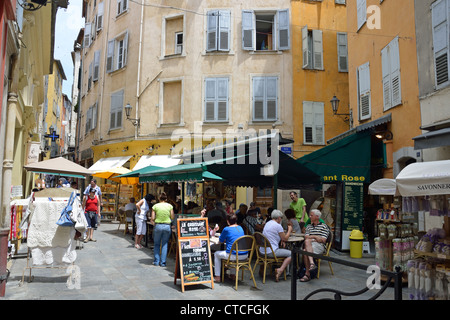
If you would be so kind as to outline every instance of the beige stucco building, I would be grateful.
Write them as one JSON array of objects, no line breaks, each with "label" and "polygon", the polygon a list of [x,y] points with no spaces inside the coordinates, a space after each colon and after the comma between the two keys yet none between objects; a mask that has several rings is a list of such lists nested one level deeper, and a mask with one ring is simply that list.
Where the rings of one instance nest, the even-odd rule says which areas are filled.
[{"label": "beige stucco building", "polygon": [[[183,1],[170,1],[162,5],[149,5],[143,6],[136,2],[123,1],[113,2],[85,2],[84,14],[87,24],[85,28],[81,98],[80,162],[88,166],[99,159],[106,157],[131,156],[129,165],[131,170],[142,154],[168,154],[172,151],[177,151],[176,144],[180,142],[171,138],[175,130],[179,130],[192,136],[194,132],[204,137],[202,144],[209,144],[209,136],[222,134],[225,139],[227,131],[256,132],[260,129],[279,129],[284,137],[293,138],[292,97],[292,66],[290,18],[290,1],[210,1],[189,2]],[[137,121],[127,121],[124,107],[128,104],[132,108],[129,118]]]}]

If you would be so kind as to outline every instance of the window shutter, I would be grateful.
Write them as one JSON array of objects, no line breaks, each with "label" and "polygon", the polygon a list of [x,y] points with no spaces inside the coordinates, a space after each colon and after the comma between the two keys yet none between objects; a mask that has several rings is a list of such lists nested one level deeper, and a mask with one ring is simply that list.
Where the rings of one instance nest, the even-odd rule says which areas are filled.
[{"label": "window shutter", "polygon": [[211,121],[215,120],[215,112],[216,90],[216,80],[217,79],[214,78],[210,79],[205,79],[205,121]]},{"label": "window shutter", "polygon": [[385,111],[391,108],[391,92],[390,69],[390,65],[389,52],[388,51],[389,47],[387,46],[381,51],[382,67],[382,74],[383,88],[384,110]]},{"label": "window shutter", "polygon": [[88,48],[90,46],[91,36],[91,23],[87,23],[85,24],[84,35],[84,40],[83,44],[84,48]]},{"label": "window shutter", "polygon": [[97,18],[97,31],[101,30],[103,28],[103,24],[104,8],[104,2],[100,2],[98,5]]},{"label": "window shutter", "polygon": [[242,46],[243,50],[255,50],[256,43],[255,38],[255,22],[254,15],[253,11],[249,10],[243,10],[242,13]]},{"label": "window shutter", "polygon": [[253,79],[253,108],[254,106],[253,114],[254,120],[264,120],[264,78],[260,77],[256,77],[254,78]]},{"label": "window shutter", "polygon": [[110,129],[114,129],[119,128],[122,126],[122,119],[123,97],[123,93],[124,95],[123,89],[122,91],[116,92],[111,95],[111,99],[110,120]]},{"label": "window shutter", "polygon": [[399,46],[399,38],[397,37],[389,43],[390,63],[391,80],[392,96],[392,105],[393,107],[401,104],[401,88],[400,69]]},{"label": "window shutter", "polygon": [[370,76],[370,67],[369,62],[362,65],[358,68],[359,82],[359,106],[360,120],[369,119],[371,116],[371,99]]},{"label": "window shutter", "polygon": [[106,72],[109,72],[107,73],[114,71],[114,63],[113,65],[114,56],[115,40],[109,40],[108,43],[106,66]]},{"label": "window shutter", "polygon": [[303,118],[304,138],[304,142],[305,144],[309,144],[313,143],[313,129],[314,125],[313,123],[314,119],[313,108],[313,102],[305,101],[303,103]]},{"label": "window shutter", "polygon": [[89,65],[89,69],[88,82],[88,92],[90,89],[92,84],[93,72],[93,63],[92,61]]},{"label": "window shutter", "polygon": [[309,57],[310,49],[309,51],[308,32],[308,27],[306,26],[302,28],[302,41],[303,59],[303,68],[308,68],[309,64]]},{"label": "window shutter", "polygon": [[228,120],[228,79],[226,78],[218,78],[217,81],[217,120],[221,121],[225,121]]},{"label": "window shutter", "polygon": [[218,16],[218,11],[209,11],[207,15],[207,51],[213,51],[217,50],[217,38]]},{"label": "window shutter", "polygon": [[277,90],[278,92],[277,85],[278,79],[275,77],[268,77],[270,78],[266,78],[266,110],[267,108],[266,115],[266,120],[276,120],[277,118]]},{"label": "window shutter", "polygon": [[290,10],[287,9],[283,10],[279,10],[278,13],[278,50],[288,50],[290,49],[290,45],[289,20],[289,11]]},{"label": "window shutter", "polygon": [[317,144],[323,144],[325,143],[324,130],[324,103],[320,102],[316,102],[313,104],[314,118],[314,135],[315,133],[314,139],[314,143]]},{"label": "window shutter", "polygon": [[218,12],[219,14],[218,20],[219,22],[219,30],[218,28],[219,35],[219,39],[218,50],[221,51],[229,51],[230,49],[230,33],[231,11],[222,10]]},{"label": "window shutter", "polygon": [[125,67],[127,63],[128,41],[128,31],[127,31],[124,38],[123,43],[123,50],[122,63],[122,67]]},{"label": "window shutter", "polygon": [[323,62],[323,48],[322,31],[320,30],[312,30],[313,39],[313,43],[314,49],[313,47],[314,55],[314,69],[322,70],[324,69]]},{"label": "window shutter", "polygon": [[96,51],[95,50],[94,57],[94,64],[93,77],[93,81],[98,81],[99,76],[100,58],[100,50]]},{"label": "window shutter", "polygon": [[92,129],[95,129],[96,128],[97,120],[98,104],[97,102],[96,102],[93,107],[92,112]]},{"label": "window shutter", "polygon": [[348,72],[348,53],[347,38],[347,34],[345,33],[337,33],[337,37],[338,55],[338,71],[341,72]]},{"label": "window shutter", "polygon": [[433,42],[435,69],[436,87],[440,88],[443,84],[447,84],[449,80],[449,37],[448,33],[449,28],[448,23],[448,0],[440,0],[432,4],[432,20]]},{"label": "window shutter", "polygon": [[367,7],[366,0],[357,0],[357,30],[358,30],[363,26],[367,19]]}]

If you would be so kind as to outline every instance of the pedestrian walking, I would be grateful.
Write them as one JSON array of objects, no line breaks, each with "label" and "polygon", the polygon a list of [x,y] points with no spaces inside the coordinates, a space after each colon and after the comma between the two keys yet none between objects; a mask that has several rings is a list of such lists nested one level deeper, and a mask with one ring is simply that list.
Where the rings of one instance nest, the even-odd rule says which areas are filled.
[{"label": "pedestrian walking", "polygon": [[97,228],[97,222],[100,218],[100,201],[98,197],[95,193],[95,189],[91,188],[89,192],[88,196],[84,197],[83,202],[83,207],[88,225],[86,233],[86,237],[84,241],[86,243],[89,241],[97,241],[93,237],[94,230],[98,229]]},{"label": "pedestrian walking", "polygon": [[166,266],[166,262],[168,247],[168,242],[170,238],[172,230],[171,229],[171,223],[174,218],[173,206],[167,202],[167,196],[163,191],[159,198],[160,202],[152,206],[152,210],[151,221],[155,224],[154,231],[154,265],[164,267]]}]

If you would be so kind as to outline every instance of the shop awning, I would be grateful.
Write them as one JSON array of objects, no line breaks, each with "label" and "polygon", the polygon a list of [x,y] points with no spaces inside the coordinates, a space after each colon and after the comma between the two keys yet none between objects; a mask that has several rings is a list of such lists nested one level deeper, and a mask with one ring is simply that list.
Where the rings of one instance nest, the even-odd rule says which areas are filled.
[{"label": "shop awning", "polygon": [[306,167],[320,176],[322,182],[334,182],[338,181],[351,182],[370,182],[371,156],[371,131],[365,131],[357,132],[334,143],[302,157],[296,160],[298,162],[306,166]]},{"label": "shop awning", "polygon": [[141,169],[150,166],[164,168],[170,167],[181,163],[180,159],[175,159],[170,157],[172,156],[168,155],[142,155],[139,160],[133,168],[133,171]]},{"label": "shop awning", "polygon": [[372,195],[398,195],[398,193],[395,179],[391,179],[383,178],[375,181],[369,185],[368,189],[368,193]]},{"label": "shop awning", "polygon": [[116,157],[102,158],[100,159],[89,168],[90,171],[94,171],[95,172],[100,171],[104,171],[120,167],[121,167],[133,156],[124,156],[122,157]]},{"label": "shop awning", "polygon": [[414,142],[414,149],[418,150],[419,149],[426,149],[446,146],[450,146],[450,128],[444,128],[442,129],[428,132],[413,138]]},{"label": "shop awning", "polygon": [[255,187],[253,186],[268,187],[274,185],[274,177],[273,173],[276,173],[277,183],[278,188],[289,188],[320,183],[319,176],[291,157],[279,151],[278,152],[278,160],[273,163],[274,168],[268,168],[256,158],[254,154],[250,154],[190,164],[181,164],[176,166],[158,170],[153,170],[146,174],[139,174],[140,182],[165,182],[188,181],[215,180],[223,180],[225,184],[247,187]]},{"label": "shop awning", "polygon": [[[212,173],[207,170],[207,166],[202,164],[182,164],[174,166],[167,168],[161,168],[152,170],[146,173],[141,173],[139,176],[139,182],[183,182],[187,181],[191,182],[195,181],[212,180],[223,180],[222,178]],[[140,169],[142,170],[146,168]]]},{"label": "shop awning", "polygon": [[93,174],[93,171],[85,168],[80,165],[62,157],[57,157],[59,158],[54,158],[26,165],[24,167],[27,171],[31,171],[39,173],[54,174],[66,176],[73,176],[77,177],[84,178]]},{"label": "shop awning", "polygon": [[443,160],[441,161],[418,162],[407,165],[399,174],[396,179],[397,188],[402,196],[413,196],[436,195],[450,194],[450,160]]}]

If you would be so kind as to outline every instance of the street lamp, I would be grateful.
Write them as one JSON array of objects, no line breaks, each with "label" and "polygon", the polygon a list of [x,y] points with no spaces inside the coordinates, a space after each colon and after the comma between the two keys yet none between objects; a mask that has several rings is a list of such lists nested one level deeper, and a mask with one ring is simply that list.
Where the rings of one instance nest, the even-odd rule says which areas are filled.
[{"label": "street lamp", "polygon": [[332,99],[330,101],[334,115],[345,116],[347,116],[343,119],[345,122],[349,122],[350,128],[352,128],[353,124],[352,110],[349,107],[349,113],[337,113],[338,111],[340,100],[334,95]]},{"label": "street lamp", "polygon": [[130,118],[131,110],[132,110],[132,106],[128,103],[124,108],[125,109],[126,119],[132,122],[133,125],[139,127],[140,125],[140,119],[136,119]]}]

